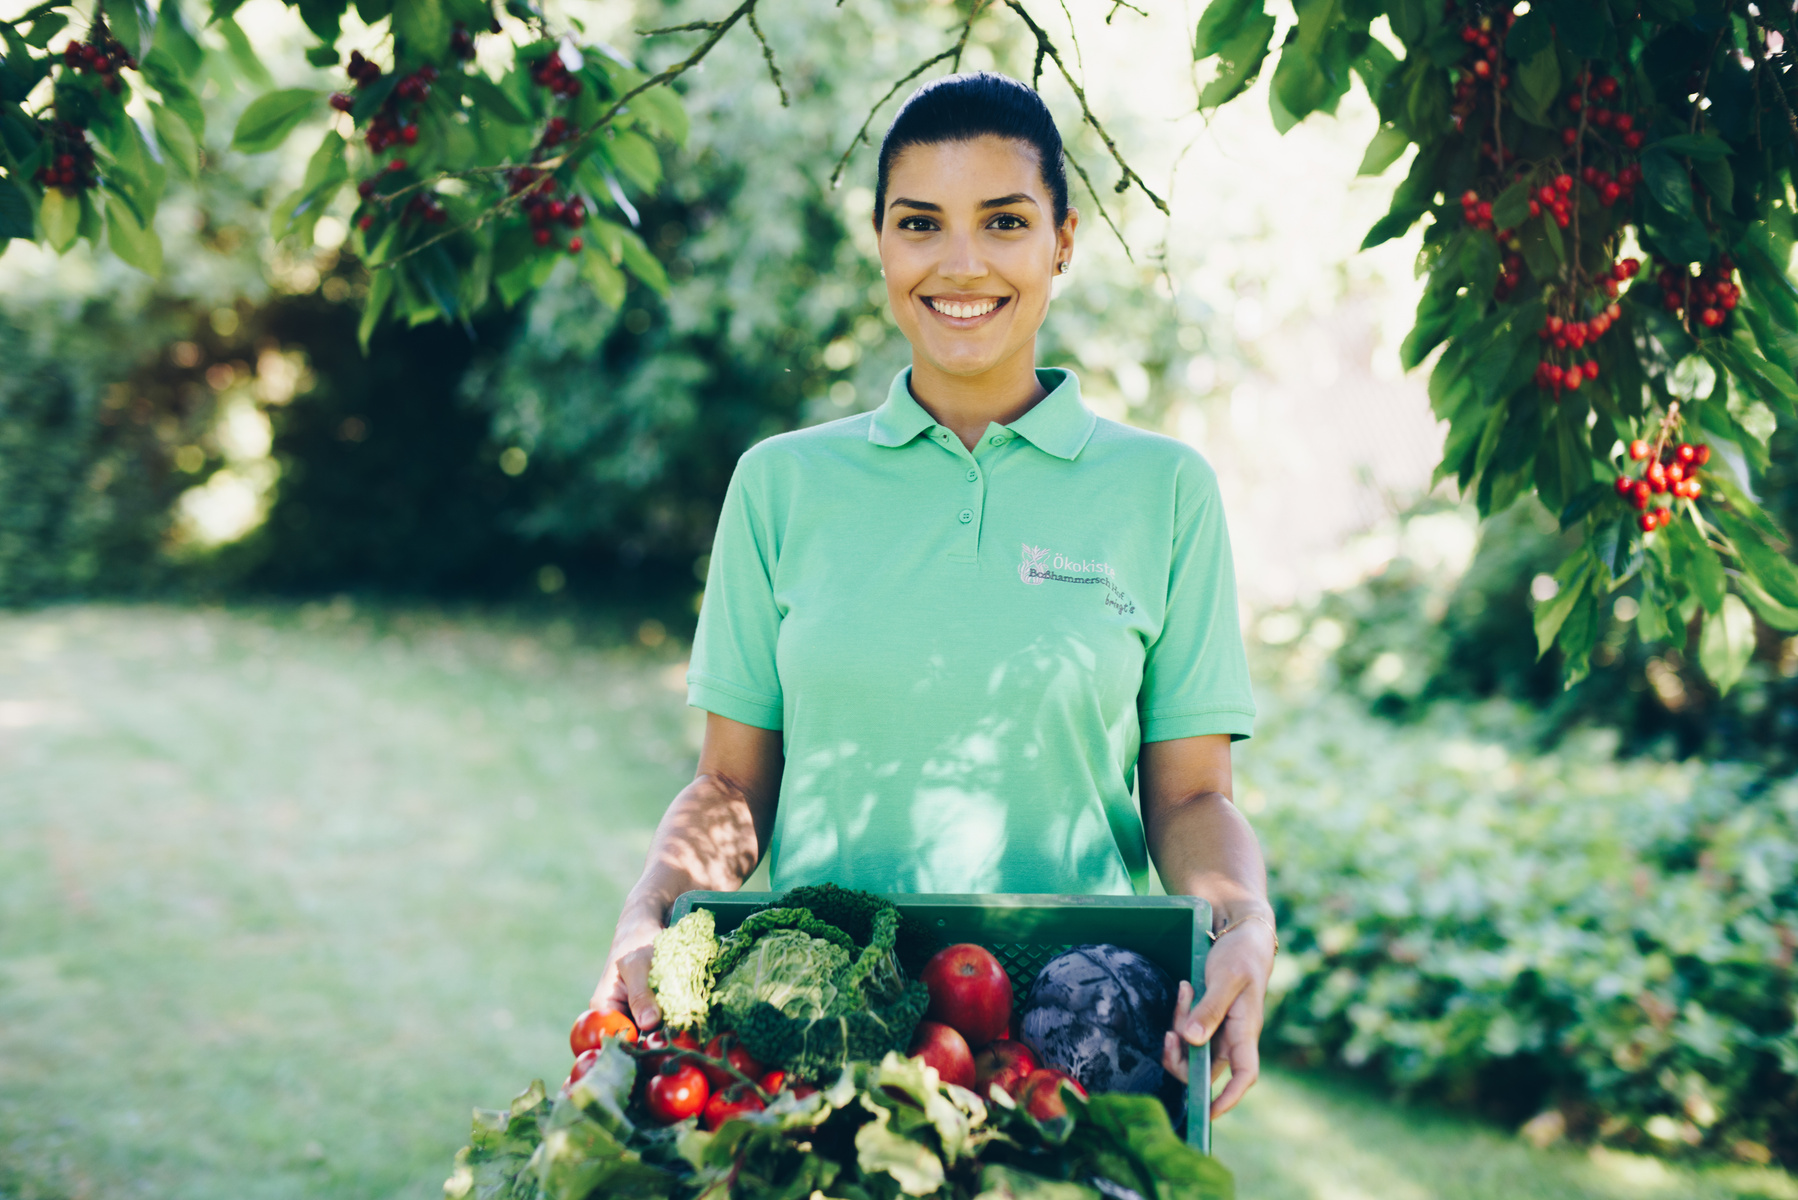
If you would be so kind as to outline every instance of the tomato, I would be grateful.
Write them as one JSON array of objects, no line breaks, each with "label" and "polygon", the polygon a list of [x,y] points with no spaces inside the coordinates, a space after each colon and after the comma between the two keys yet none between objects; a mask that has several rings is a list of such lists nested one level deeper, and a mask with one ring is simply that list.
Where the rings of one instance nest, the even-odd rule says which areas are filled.
[{"label": "tomato", "polygon": [[635,1042],[638,1038],[638,1030],[630,1018],[623,1013],[590,1009],[579,1017],[571,1029],[570,1044],[572,1052],[578,1056],[586,1051],[599,1048],[606,1036],[622,1036],[626,1041]]},{"label": "tomato", "polygon": [[702,1072],[693,1065],[667,1061],[651,1076],[646,1089],[645,1102],[653,1118],[663,1125],[673,1124],[693,1116],[705,1110],[709,1096],[709,1088]]},{"label": "tomato", "polygon": [[[707,1045],[704,1052],[709,1057],[726,1061],[747,1077],[755,1079],[764,1073],[765,1068],[758,1062],[737,1042],[734,1034],[727,1033],[716,1036]],[[717,1067],[706,1066],[702,1067],[714,1090],[724,1089],[737,1081],[735,1077]],[[726,1038],[730,1041],[729,1049],[725,1049]]]},{"label": "tomato", "polygon": [[579,1054],[571,1071],[562,1088],[562,1092],[567,1092],[592,1066],[599,1057],[599,1050],[586,1050]]},{"label": "tomato", "polygon": [[784,1070],[776,1069],[769,1071],[762,1075],[758,1083],[763,1092],[774,1094],[783,1090],[786,1084],[787,1074]]},{"label": "tomato", "polygon": [[713,1131],[727,1121],[743,1114],[763,1110],[766,1106],[751,1088],[738,1084],[712,1095],[705,1106],[702,1124],[705,1129]]}]

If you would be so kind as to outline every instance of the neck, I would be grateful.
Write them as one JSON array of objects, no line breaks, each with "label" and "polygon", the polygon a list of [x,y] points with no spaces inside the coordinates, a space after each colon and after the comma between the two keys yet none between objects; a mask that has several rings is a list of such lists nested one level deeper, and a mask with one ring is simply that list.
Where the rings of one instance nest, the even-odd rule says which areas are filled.
[{"label": "neck", "polygon": [[953,431],[968,449],[973,449],[990,424],[1007,424],[1021,417],[1048,394],[1035,374],[1035,341],[1034,337],[1009,358],[977,376],[949,375],[914,353],[910,385],[912,396],[937,423]]}]

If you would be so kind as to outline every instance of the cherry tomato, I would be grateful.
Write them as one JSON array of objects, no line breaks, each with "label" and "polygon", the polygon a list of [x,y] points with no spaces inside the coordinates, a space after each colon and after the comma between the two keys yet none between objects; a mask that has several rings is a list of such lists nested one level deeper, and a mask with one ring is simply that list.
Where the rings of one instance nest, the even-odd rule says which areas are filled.
[{"label": "cherry tomato", "polygon": [[768,1071],[760,1077],[758,1084],[763,1091],[772,1095],[781,1091],[786,1087],[787,1074],[784,1070],[774,1069]]},{"label": "cherry tomato", "polygon": [[646,1091],[646,1104],[653,1118],[663,1125],[679,1122],[704,1111],[709,1097],[709,1088],[702,1072],[694,1065],[668,1061],[650,1078]]},{"label": "cherry tomato", "polygon": [[[752,1079],[759,1077],[766,1069],[736,1041],[734,1034],[727,1033],[716,1036],[707,1045],[704,1052],[708,1057],[724,1059],[744,1075]],[[702,1068],[714,1090],[726,1088],[737,1081],[735,1077],[719,1068],[704,1065]],[[727,1050],[724,1045],[728,1039],[730,1044]]]},{"label": "cherry tomato", "polygon": [[599,1057],[599,1050],[585,1050],[579,1054],[571,1071],[561,1090],[567,1092],[592,1066]]},{"label": "cherry tomato", "polygon": [[725,1122],[745,1113],[760,1111],[766,1107],[748,1086],[739,1084],[713,1094],[706,1103],[702,1120],[703,1127],[708,1130],[715,1130]]},{"label": "cherry tomato", "polygon": [[626,1041],[635,1042],[638,1038],[638,1029],[626,1014],[611,1011],[589,1010],[579,1017],[571,1029],[570,1044],[572,1052],[577,1056],[589,1050],[599,1048],[606,1036],[623,1036]]}]

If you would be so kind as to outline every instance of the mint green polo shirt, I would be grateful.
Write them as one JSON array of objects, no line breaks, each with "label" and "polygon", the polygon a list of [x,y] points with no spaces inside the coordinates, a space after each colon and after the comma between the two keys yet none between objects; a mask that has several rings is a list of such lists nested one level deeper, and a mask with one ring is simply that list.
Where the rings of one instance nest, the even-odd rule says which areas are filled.
[{"label": "mint green polo shirt", "polygon": [[1140,743],[1212,734],[1249,737],[1254,714],[1225,519],[1213,471],[1196,451],[1177,441],[1097,417],[1083,405],[1071,371],[1038,371],[1048,396],[1010,425],[991,424],[972,452],[912,399],[907,368],[878,410],[767,439],[740,458],[723,505],[687,678],[692,706],[783,735],[785,763],[770,854],[775,889],[825,881],[878,892],[1127,894],[1147,889],[1149,863],[1133,783]]}]

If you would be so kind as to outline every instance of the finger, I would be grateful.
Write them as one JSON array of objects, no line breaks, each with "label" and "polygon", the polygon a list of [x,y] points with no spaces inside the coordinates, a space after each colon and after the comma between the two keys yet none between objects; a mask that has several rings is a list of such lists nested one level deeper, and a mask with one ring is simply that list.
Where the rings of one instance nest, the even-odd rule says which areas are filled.
[{"label": "finger", "polygon": [[633,1019],[640,1029],[647,1030],[661,1025],[661,1015],[654,995],[648,984],[647,976],[652,950],[645,947],[619,959],[619,972]]},{"label": "finger", "polygon": [[1213,1102],[1211,1111],[1214,1119],[1226,1113],[1236,1105],[1257,1080],[1259,1075],[1258,1049],[1250,1040],[1234,1048],[1230,1065],[1231,1077],[1224,1089]]},{"label": "finger", "polygon": [[1208,980],[1206,989],[1182,1034],[1193,1045],[1204,1044],[1220,1027],[1231,1006],[1249,983],[1249,977],[1245,975],[1231,975],[1213,982]]},{"label": "finger", "polygon": [[1189,1081],[1189,1058],[1185,1042],[1171,1029],[1164,1034],[1164,1043],[1162,1063],[1164,1070],[1184,1084]]},{"label": "finger", "polygon": [[1229,1065],[1224,1056],[1216,1052],[1219,1047],[1214,1039],[1211,1061],[1211,1082],[1214,1086],[1228,1069]]}]

